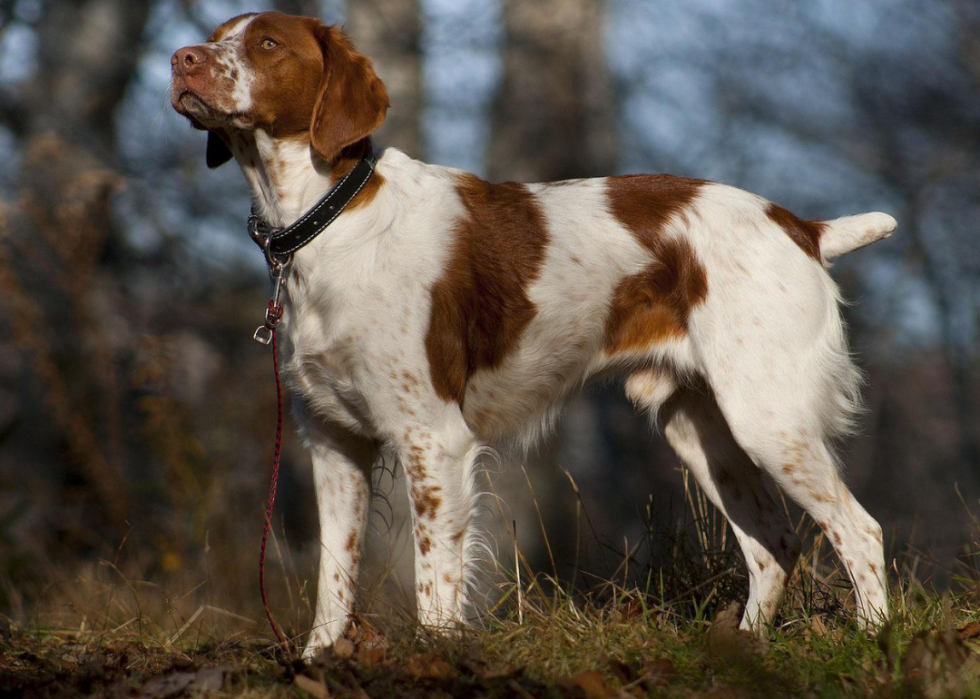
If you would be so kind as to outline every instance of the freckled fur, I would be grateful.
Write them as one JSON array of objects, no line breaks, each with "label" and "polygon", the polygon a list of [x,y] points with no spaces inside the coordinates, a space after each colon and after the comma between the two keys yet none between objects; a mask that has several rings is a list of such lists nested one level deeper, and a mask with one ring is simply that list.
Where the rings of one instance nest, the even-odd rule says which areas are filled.
[{"label": "freckled fur", "polygon": [[[493,443],[529,446],[552,426],[564,399],[593,375],[620,374],[630,400],[651,416],[711,499],[729,517],[747,561],[751,587],[742,626],[756,629],[774,613],[801,545],[765,487],[771,479],[809,512],[831,540],[854,582],[860,618],[873,623],[887,613],[881,529],[852,497],[841,478],[828,441],[851,428],[861,378],[847,351],[836,286],[824,268],[832,258],[890,234],[895,220],[880,213],[807,223],[754,195],[720,184],[663,175],[575,180],[562,183],[492,185],[457,170],[418,162],[391,148],[380,151],[375,178],[329,229],[294,255],[281,330],[283,374],[295,398],[295,411],[313,460],[315,490],[321,521],[321,555],[315,623],[306,647],[308,656],[340,637],[354,608],[372,465],[382,450],[393,451],[404,466],[412,507],[418,611],[422,624],[441,629],[465,623],[479,553],[490,551],[472,523],[478,499],[474,475]],[[272,225],[288,225],[308,209],[361,157],[388,104],[384,86],[339,30],[305,19],[265,12],[234,19],[218,30],[213,73],[195,79],[211,98],[241,106],[241,113],[212,116],[180,98],[185,80],[175,71],[173,105],[234,155],[246,176],[260,212]],[[256,54],[256,41],[267,31],[295,53]]]}]

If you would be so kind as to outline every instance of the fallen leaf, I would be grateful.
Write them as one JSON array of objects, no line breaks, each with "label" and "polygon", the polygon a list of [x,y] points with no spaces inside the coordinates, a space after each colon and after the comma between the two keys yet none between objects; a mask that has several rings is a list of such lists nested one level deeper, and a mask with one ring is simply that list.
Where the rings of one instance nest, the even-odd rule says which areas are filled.
[{"label": "fallen leaf", "polygon": [[350,658],[354,652],[354,643],[350,640],[346,638],[338,638],[332,646],[333,654],[337,657],[343,659]]},{"label": "fallen leaf", "polygon": [[458,676],[458,670],[447,661],[432,654],[414,654],[408,658],[404,666],[404,671],[417,679],[446,679]]},{"label": "fallen leaf", "polygon": [[572,690],[577,689],[588,699],[606,699],[613,696],[613,692],[604,678],[597,670],[592,669],[583,671],[561,683],[566,688]]},{"label": "fallen leaf", "polygon": [[386,649],[382,647],[358,647],[355,653],[354,658],[358,664],[370,667],[384,660],[386,653]]},{"label": "fallen leaf", "polygon": [[973,621],[961,628],[957,630],[961,639],[968,640],[980,637],[980,622],[977,621]]},{"label": "fallen leaf", "polygon": [[825,638],[828,634],[828,630],[821,616],[812,616],[810,623],[810,630],[817,638]]},{"label": "fallen leaf", "polygon": [[645,665],[641,671],[640,675],[647,684],[653,687],[662,687],[668,684],[677,678],[677,671],[670,659],[662,658],[652,661]]},{"label": "fallen leaf", "polygon": [[322,681],[319,681],[305,675],[297,675],[294,679],[294,683],[302,690],[316,699],[330,699],[331,695]]}]

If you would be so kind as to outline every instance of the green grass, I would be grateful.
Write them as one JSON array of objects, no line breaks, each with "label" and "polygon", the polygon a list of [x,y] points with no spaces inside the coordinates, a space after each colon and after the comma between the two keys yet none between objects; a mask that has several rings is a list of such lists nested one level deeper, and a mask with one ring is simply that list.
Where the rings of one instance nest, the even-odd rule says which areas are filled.
[{"label": "green grass", "polygon": [[[709,618],[696,610],[707,607],[694,598],[664,606],[653,595],[606,586],[587,599],[546,590],[545,580],[536,577],[519,591],[511,584],[502,607],[479,628],[448,639],[428,634],[404,621],[361,618],[352,641],[307,667],[269,642],[265,627],[219,610],[203,608],[185,620],[165,611],[158,620],[128,604],[129,619],[91,616],[76,606],[60,613],[61,624],[3,625],[0,647],[0,696],[46,697],[115,696],[175,697],[182,696],[296,697],[493,696],[829,697],[980,696],[980,656],[973,637],[980,635],[970,585],[960,594],[940,596],[904,579],[893,591],[893,620],[875,635],[859,629],[837,597],[831,613],[812,609],[812,585],[793,588],[782,617],[761,641],[737,631],[738,609],[724,606]],[[118,600],[139,587],[102,589]]]},{"label": "green grass", "polygon": [[[632,554],[608,580],[600,583],[579,571],[577,589],[531,570],[516,545],[514,570],[500,570],[492,607],[483,611],[480,627],[444,637],[416,627],[405,613],[381,607],[383,594],[365,602],[377,612],[358,617],[350,638],[309,666],[297,660],[297,650],[277,647],[259,611],[235,613],[220,608],[214,597],[232,598],[213,591],[210,573],[150,581],[127,575],[109,561],[51,583],[21,606],[17,620],[0,616],[0,697],[134,697],[170,699],[187,696],[242,697],[643,697],[980,697],[980,584],[972,556],[964,556],[951,586],[941,593],[921,581],[921,561],[911,554],[890,563],[892,620],[873,634],[861,629],[853,617],[852,591],[828,555],[823,536],[801,518],[798,530],[813,541],[791,578],[781,614],[760,638],[736,630],[747,585],[727,527],[696,490],[688,491],[689,519],[676,531],[648,531],[646,544],[651,564],[638,572]],[[309,581],[303,580],[286,556],[269,588],[284,626],[300,642],[310,622]],[[239,584],[239,607],[247,610],[254,580],[251,573]],[[25,598],[6,581],[7,598]]]}]

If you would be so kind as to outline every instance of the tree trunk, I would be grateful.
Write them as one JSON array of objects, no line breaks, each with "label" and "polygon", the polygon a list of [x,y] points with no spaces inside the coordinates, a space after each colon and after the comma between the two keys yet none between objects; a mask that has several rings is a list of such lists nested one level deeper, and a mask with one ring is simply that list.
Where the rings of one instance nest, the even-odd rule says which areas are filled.
[{"label": "tree trunk", "polygon": [[613,98],[605,51],[604,1],[596,0],[503,0],[505,33],[504,40],[503,80],[493,113],[493,132],[488,169],[492,180],[510,179],[520,181],[551,180],[611,174],[617,163],[617,144],[615,139]]},{"label": "tree trunk", "polygon": [[391,105],[386,121],[377,134],[375,139],[378,146],[393,146],[413,157],[421,157],[420,121],[421,99],[420,8],[417,0],[347,0],[347,27],[357,48],[372,59],[375,69],[385,84],[389,94]]}]

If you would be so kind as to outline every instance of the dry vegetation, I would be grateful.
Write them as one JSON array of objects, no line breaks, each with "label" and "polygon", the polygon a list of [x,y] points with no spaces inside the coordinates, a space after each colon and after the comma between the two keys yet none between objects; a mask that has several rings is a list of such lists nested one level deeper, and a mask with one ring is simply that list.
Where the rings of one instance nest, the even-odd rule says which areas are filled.
[{"label": "dry vegetation", "polygon": [[[921,562],[911,554],[892,562],[892,620],[875,635],[861,631],[854,622],[848,588],[818,533],[794,576],[782,615],[762,641],[737,631],[738,603],[746,590],[739,562],[729,548],[724,527],[696,491],[687,499],[693,516],[680,530],[648,534],[652,563],[637,576],[624,565],[608,580],[596,584],[583,574],[575,591],[521,565],[495,590],[496,603],[484,613],[482,627],[449,639],[432,636],[376,599],[366,606],[381,611],[360,616],[348,637],[309,666],[297,660],[298,647],[283,650],[271,642],[265,620],[228,611],[216,601],[206,570],[197,585],[185,582],[181,592],[124,574],[117,559],[47,586],[29,614],[17,621],[0,616],[0,696],[35,697],[111,696],[156,699],[199,696],[274,697],[485,697],[804,696],[980,696],[979,576],[965,561],[950,590],[941,594],[921,580]],[[287,630],[301,636],[309,617],[308,584],[291,572],[287,561],[280,566],[276,595]],[[248,579],[241,596],[248,597],[255,582]]]}]

